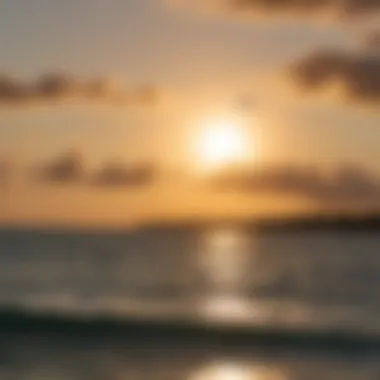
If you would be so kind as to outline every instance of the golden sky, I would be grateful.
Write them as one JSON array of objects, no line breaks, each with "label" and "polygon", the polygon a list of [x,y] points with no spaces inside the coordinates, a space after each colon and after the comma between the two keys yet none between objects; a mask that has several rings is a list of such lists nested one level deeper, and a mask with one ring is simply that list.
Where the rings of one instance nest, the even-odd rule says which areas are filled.
[{"label": "golden sky", "polygon": [[183,0],[77,1],[14,0],[0,3],[0,45],[2,53],[0,84],[0,220],[5,223],[124,224],[139,220],[196,216],[277,215],[321,210],[377,208],[380,198],[380,113],[380,43],[376,26],[379,20],[380,2],[346,1],[285,1],[275,7],[262,0],[246,0],[243,5],[236,0],[201,2]]}]

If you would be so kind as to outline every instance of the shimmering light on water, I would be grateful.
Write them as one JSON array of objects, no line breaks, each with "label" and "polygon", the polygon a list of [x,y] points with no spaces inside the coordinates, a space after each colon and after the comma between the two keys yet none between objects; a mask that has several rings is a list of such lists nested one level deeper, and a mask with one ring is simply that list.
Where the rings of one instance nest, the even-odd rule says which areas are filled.
[{"label": "shimmering light on water", "polygon": [[[226,292],[230,292],[234,290],[238,290],[243,284],[246,276],[247,264],[252,259],[247,255],[253,255],[252,243],[248,244],[247,236],[240,231],[232,229],[216,229],[208,231],[203,235],[199,252],[199,259],[201,268],[209,287],[213,289],[218,289]],[[250,250],[247,249],[250,245]]]},{"label": "shimmering light on water", "polygon": [[258,311],[253,302],[251,302],[243,296],[243,290],[246,278],[253,273],[249,269],[251,265],[255,251],[250,236],[243,231],[236,229],[218,228],[220,229],[207,230],[202,236],[199,252],[199,265],[203,274],[203,278],[206,285],[197,303],[197,311],[199,316],[204,320],[217,323],[247,323],[257,318]]},{"label": "shimmering light on water", "polygon": [[257,367],[253,365],[242,364],[237,362],[220,361],[209,365],[203,368],[191,376],[189,380],[285,380],[285,377],[276,372],[265,367]]},{"label": "shimmering light on water", "polygon": [[203,320],[215,322],[232,324],[243,323],[247,324],[262,317],[263,311],[255,305],[255,303],[239,297],[235,295],[231,296],[225,295],[218,295],[214,296],[209,296],[199,303],[198,311]]}]

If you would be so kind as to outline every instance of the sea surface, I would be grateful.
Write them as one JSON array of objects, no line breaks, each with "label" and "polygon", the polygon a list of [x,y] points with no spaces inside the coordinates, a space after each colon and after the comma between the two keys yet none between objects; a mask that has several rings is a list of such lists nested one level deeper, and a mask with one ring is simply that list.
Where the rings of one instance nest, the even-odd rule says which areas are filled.
[{"label": "sea surface", "polygon": [[347,231],[343,229],[290,231],[258,231],[250,227],[232,225],[185,229],[145,229],[121,232],[82,232],[0,229],[0,379],[133,379],[172,380],[380,379],[380,234],[376,231]]}]

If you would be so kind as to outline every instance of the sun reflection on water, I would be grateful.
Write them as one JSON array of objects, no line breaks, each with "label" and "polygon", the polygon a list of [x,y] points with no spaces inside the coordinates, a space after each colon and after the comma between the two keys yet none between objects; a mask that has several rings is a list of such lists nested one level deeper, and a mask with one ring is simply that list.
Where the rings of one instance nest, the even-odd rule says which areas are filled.
[{"label": "sun reflection on water", "polygon": [[252,258],[248,255],[253,255],[252,248],[252,243],[244,233],[234,229],[217,229],[213,230],[208,230],[203,236],[199,253],[199,261],[201,268],[209,287],[215,290],[222,290],[228,292],[239,289],[244,285],[244,281],[247,275],[248,264]]},{"label": "sun reflection on water", "polygon": [[189,380],[285,380],[283,376],[278,372],[265,367],[261,367],[242,363],[222,361],[213,363],[199,370],[191,376]]},{"label": "sun reflection on water", "polygon": [[254,244],[254,240],[252,236],[241,230],[229,228],[220,228],[206,231],[202,237],[199,253],[199,263],[205,285],[206,285],[197,301],[197,308],[198,316],[204,320],[209,322],[234,324],[239,323],[248,323],[253,320],[260,321],[260,310],[256,304],[244,296],[244,290],[247,284],[248,277],[253,275],[252,270],[252,264],[255,257]]},{"label": "sun reflection on water", "polygon": [[204,321],[210,321],[214,323],[232,324],[236,324],[240,323],[244,324],[248,324],[254,320],[257,322],[263,318],[264,311],[259,308],[256,304],[245,299],[234,295],[233,296],[223,295],[209,295],[203,299],[203,301],[199,303],[198,311]]}]

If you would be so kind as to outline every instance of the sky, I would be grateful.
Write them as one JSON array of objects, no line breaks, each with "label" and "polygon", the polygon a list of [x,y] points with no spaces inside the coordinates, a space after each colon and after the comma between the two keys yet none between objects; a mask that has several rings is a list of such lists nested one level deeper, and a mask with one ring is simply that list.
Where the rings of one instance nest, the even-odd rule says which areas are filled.
[{"label": "sky", "polygon": [[[378,63],[379,45],[371,25],[377,25],[373,15],[347,20],[323,20],[313,8],[299,15],[295,9],[279,9],[273,14],[265,5],[256,16],[257,0],[238,11],[224,8],[216,1],[209,8],[196,2],[155,0],[6,0],[0,3],[0,46],[2,53],[0,72],[0,159],[3,163],[3,183],[0,187],[0,220],[5,223],[123,224],[140,220],[191,216],[283,214],[321,209],[331,211],[344,197],[344,206],[361,204],[371,208],[377,201],[380,173],[380,99],[380,71]],[[246,165],[251,167],[244,179],[228,178],[231,189],[209,187],[199,170],[202,164],[197,147],[202,131],[209,120],[227,120],[237,116],[256,151],[253,159],[247,156]],[[327,180],[313,169],[329,172],[341,167],[350,167],[343,179],[333,172]],[[258,187],[255,168],[276,167],[265,170]],[[295,169],[296,173],[283,179],[283,166]],[[368,91],[368,77],[362,76],[372,68],[373,87]],[[85,169],[73,170],[77,159]],[[119,164],[124,166],[115,174],[109,173]],[[310,173],[300,173],[299,167],[310,168]],[[368,69],[368,56],[376,62]],[[242,99],[248,99],[248,106],[241,106]]]}]

